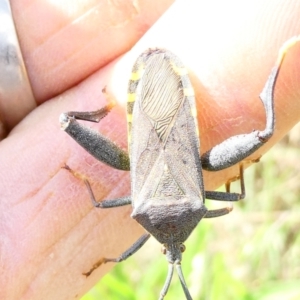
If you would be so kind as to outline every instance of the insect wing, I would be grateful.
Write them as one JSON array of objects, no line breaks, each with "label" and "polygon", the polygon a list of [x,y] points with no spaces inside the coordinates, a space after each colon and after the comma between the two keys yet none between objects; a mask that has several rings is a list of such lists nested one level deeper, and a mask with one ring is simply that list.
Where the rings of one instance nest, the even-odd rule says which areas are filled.
[{"label": "insect wing", "polygon": [[203,201],[203,184],[199,151],[199,141],[197,127],[195,101],[192,87],[185,68],[176,56],[168,51],[159,49],[145,51],[139,58],[133,68],[133,75],[129,85],[129,91],[128,112],[129,140],[132,186],[132,198],[134,206],[138,205],[138,199],[147,199],[155,197],[163,198],[169,196],[180,197],[184,195],[194,196]]}]

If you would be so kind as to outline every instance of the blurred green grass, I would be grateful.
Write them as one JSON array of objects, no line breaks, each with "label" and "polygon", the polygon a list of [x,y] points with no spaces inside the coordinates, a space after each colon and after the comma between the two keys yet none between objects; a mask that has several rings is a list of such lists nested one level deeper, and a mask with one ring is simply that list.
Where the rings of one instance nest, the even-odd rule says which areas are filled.
[{"label": "blurred green grass", "polygon": [[[194,300],[225,300],[229,299],[250,300],[276,300],[280,299],[291,300],[300,299],[300,222],[300,124],[285,138],[263,157],[259,163],[252,166],[245,171],[246,189],[246,199],[234,205],[233,213],[220,218],[202,220],[185,244],[187,249],[183,255],[182,266],[188,286]],[[139,252],[126,261],[119,264],[80,300],[118,299],[131,300],[143,299],[148,300],[157,299],[166,277],[168,264],[160,251],[160,245],[152,238]],[[185,299],[182,288],[175,273],[169,291],[165,299]]]}]

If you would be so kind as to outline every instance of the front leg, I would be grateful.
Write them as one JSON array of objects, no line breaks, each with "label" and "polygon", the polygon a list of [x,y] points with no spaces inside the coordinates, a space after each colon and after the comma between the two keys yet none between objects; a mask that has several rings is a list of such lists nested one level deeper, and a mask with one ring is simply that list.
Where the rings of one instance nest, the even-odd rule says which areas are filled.
[{"label": "front leg", "polygon": [[117,169],[124,170],[130,170],[130,165],[129,160],[128,153],[120,148],[113,142],[96,131],[90,128],[84,126],[76,120],[84,120],[94,122],[98,122],[108,114],[112,108],[113,104],[109,104],[99,110],[91,112],[69,112],[61,114],[60,117],[61,128],[65,131],[93,156],[99,160]]},{"label": "front leg", "polygon": [[294,37],[285,43],[280,50],[278,58],[275,65],[272,70],[261,94],[260,97],[264,105],[266,116],[266,128],[262,131],[256,130],[248,134],[237,135],[230,138],[221,143],[202,155],[201,159],[203,168],[210,171],[217,171],[231,166],[243,160],[254,152],[268,141],[274,132],[275,117],[274,110],[274,91],[277,77],[285,55],[286,51],[297,42],[300,42],[300,37]]}]

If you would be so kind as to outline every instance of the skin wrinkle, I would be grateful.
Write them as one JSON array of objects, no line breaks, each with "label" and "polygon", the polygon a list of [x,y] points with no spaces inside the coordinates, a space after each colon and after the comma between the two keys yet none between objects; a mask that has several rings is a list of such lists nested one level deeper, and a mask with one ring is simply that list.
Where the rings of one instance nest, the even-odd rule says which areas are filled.
[{"label": "skin wrinkle", "polygon": [[[55,192],[50,192],[50,191],[46,193],[45,196],[41,197],[42,198],[42,202],[41,200],[40,205],[36,206],[35,210],[32,210],[32,218],[28,219],[29,222],[25,223],[22,224],[23,230],[27,231],[26,230],[27,226],[28,228],[32,225],[34,229],[34,222],[36,222],[39,217],[41,212],[46,208],[45,203],[50,203],[46,200],[51,200],[55,194]],[[35,196],[38,197],[39,197],[39,192],[41,192],[42,194],[44,187],[45,189],[46,185],[43,185],[42,188],[39,189]],[[38,201],[37,204],[39,203]]]},{"label": "skin wrinkle", "polygon": [[[44,51],[43,46],[47,48],[48,48],[48,44],[52,44],[51,42],[55,41],[61,34],[68,31],[69,29],[74,27],[74,24],[80,26],[80,23],[85,23],[85,19],[90,19],[88,18],[90,15],[97,14],[98,16],[98,12],[102,10],[98,9],[101,8],[103,3],[99,3],[99,4],[91,8],[84,13],[79,15],[78,17],[73,20],[70,20],[70,22],[65,23],[67,24],[68,23],[68,25],[57,31],[55,31],[54,35],[51,31],[51,34],[49,33],[50,38],[45,39],[44,42],[40,43],[38,48],[35,49],[31,54],[33,57],[40,53]],[[116,28],[124,26],[128,23],[133,20],[133,19],[138,13],[138,12],[135,14],[133,14],[128,18],[123,21],[117,23],[117,25],[112,23],[110,24],[105,24],[102,20],[103,27],[97,28],[98,33],[99,31],[99,36],[101,36],[103,31],[109,28]],[[109,20],[112,21],[117,22],[115,21],[122,18],[116,18],[116,14],[111,14]],[[82,48],[82,44],[79,44],[78,48]],[[66,55],[67,58],[71,57],[68,55]],[[94,37],[93,37],[93,39],[98,39]],[[73,51],[73,48],[70,50]],[[89,32],[90,36],[91,32]],[[75,53],[79,53],[81,52],[77,52]],[[109,25],[114,24],[111,26]],[[107,14],[104,15],[107,16]],[[99,18],[99,16],[96,17]]]},{"label": "skin wrinkle", "polygon": [[[118,40],[120,45],[115,48],[122,48],[117,55],[130,48],[125,48],[125,37],[120,37],[121,32],[127,30],[128,32],[128,44],[132,43],[136,36],[141,36],[156,18],[160,12],[162,6],[167,4],[158,5],[156,15],[153,11],[145,18],[141,17],[148,14],[145,8],[153,5],[147,1],[144,3],[135,2],[133,5],[130,1],[112,2],[103,1],[88,10],[87,5],[81,4],[77,5],[84,10],[82,17],[76,10],[72,21],[68,15],[68,6],[59,11],[50,4],[49,8],[50,12],[45,16],[45,23],[42,28],[41,33],[34,31],[29,38],[25,39],[24,46],[25,50],[30,49],[25,60],[30,67],[28,71],[35,94],[39,103],[45,101],[47,97],[56,95],[66,85],[70,87],[74,85],[100,67],[111,61],[116,57],[116,52],[113,57],[112,45],[104,46],[103,53],[94,55],[94,49],[99,48],[99,43],[108,37],[110,32],[113,34],[112,39]],[[43,53],[47,53],[51,59],[43,61],[43,69],[48,69],[48,72],[34,78],[33,73],[38,75],[42,73],[41,64],[33,61],[39,61]],[[31,8],[41,12],[41,16],[36,19],[41,19],[46,12],[46,8],[42,8],[42,4],[37,4]],[[95,58],[90,60],[86,59],[87,63],[83,64],[82,57],[88,57],[89,53]],[[59,40],[67,41],[62,44],[58,52],[56,45]],[[56,14],[59,14],[59,23],[51,22]],[[68,42],[70,35],[78,37],[72,43]],[[43,82],[44,89],[35,89],[40,82]],[[58,83],[52,78],[58,78],[59,76],[62,80]],[[28,11],[28,14],[35,17],[33,11]],[[24,20],[28,28],[30,25],[27,20]],[[20,36],[25,30],[20,29]],[[64,25],[67,17],[68,23]],[[95,4],[92,0],[89,4]],[[19,43],[23,44],[22,39]],[[52,24],[56,24],[55,28]]]},{"label": "skin wrinkle", "polygon": [[[219,127],[223,128],[225,133],[231,130],[234,130],[234,127],[240,127],[244,120],[243,116],[237,116],[233,118],[227,117],[229,118],[224,118],[221,123],[216,120],[216,122],[215,122],[208,127],[206,129],[206,134],[210,131],[215,130]],[[226,139],[226,136],[222,136],[222,139]],[[238,119],[239,123],[235,123]],[[241,134],[245,133],[246,132],[241,132]],[[229,138],[229,133],[227,133],[228,135]]]},{"label": "skin wrinkle", "polygon": [[[53,260],[53,255],[55,260],[60,255],[56,255],[53,253],[59,253],[60,243],[66,244],[64,237],[68,235],[71,232],[75,232],[74,236],[78,236],[76,233],[77,229],[80,225],[80,223],[74,223],[74,226],[70,227],[71,228],[59,237],[58,241],[51,244],[41,252],[45,255],[44,257],[48,258],[40,265],[48,265],[48,259]],[[54,281],[50,279],[56,277],[56,272],[52,272],[51,268],[49,268],[48,271],[44,277],[39,277],[39,270],[37,269],[30,284],[29,283],[24,291],[25,299],[27,295],[30,300],[30,294],[35,290],[34,287],[35,285],[39,286],[40,282],[45,280],[45,276],[49,278],[47,280],[51,286],[51,282]],[[72,255],[68,254],[64,260],[64,264],[60,267],[68,269],[70,265],[71,267],[78,254],[82,250],[77,248],[77,252],[71,251]],[[79,238],[80,243],[84,243],[85,239],[88,239],[88,235],[82,235],[80,239]],[[84,218],[80,221],[81,223],[84,219],[90,212],[84,216]],[[27,262],[30,263],[30,260]]]},{"label": "skin wrinkle", "polygon": [[[55,253],[56,248],[60,250],[60,243],[63,243],[67,249],[66,241],[65,237],[74,231],[74,236],[78,236],[77,233],[77,227],[80,227],[82,222],[86,220],[91,220],[89,216],[92,214],[97,218],[97,226],[94,226],[92,230],[87,228],[87,234],[82,234],[80,237],[80,244],[85,245],[84,249],[78,249],[76,254],[72,250],[72,256],[68,255],[68,261],[64,260],[65,265],[61,266],[67,268],[68,270],[68,266],[72,266],[74,260],[77,256],[77,254],[90,248],[90,245],[85,242],[86,240],[90,241],[90,244],[96,242],[97,244],[97,239],[92,239],[92,242],[89,236],[91,235],[95,237],[99,232],[99,226],[101,229],[101,223],[106,221],[107,218],[111,217],[111,215],[107,210],[107,214],[101,211],[97,212],[91,204],[89,211],[82,216],[79,223],[75,223],[66,231],[58,237],[58,241],[49,244],[44,250],[36,248],[39,252],[47,254],[44,256],[53,259],[50,257],[52,253]],[[38,270],[36,270],[36,274],[30,284],[25,291],[25,296],[30,294],[31,291],[34,286],[36,280],[38,286],[39,282],[45,278],[39,278]],[[124,211],[124,215],[127,219],[130,210],[131,212],[131,207],[127,207]],[[36,259],[30,259],[29,257],[28,264]],[[46,265],[49,263],[45,260],[44,264]],[[49,277],[57,276],[54,272],[52,276]],[[107,230],[111,234],[113,231]],[[52,283],[52,279],[47,282]],[[76,186],[79,184],[75,183],[73,184]],[[43,203],[47,203],[47,201],[43,201]],[[90,267],[87,264],[86,268]],[[49,273],[52,273],[49,268]],[[119,229],[114,228],[115,231]],[[106,195],[109,196],[110,192]],[[110,197],[104,197],[105,199]],[[84,189],[86,188],[84,184]],[[125,176],[126,174],[122,175]],[[36,215],[39,216],[39,214]]]},{"label": "skin wrinkle", "polygon": [[[65,24],[68,24],[68,18],[64,18],[65,23],[61,21],[58,23],[53,23],[49,22],[49,19],[46,19],[46,23],[41,29],[30,32],[29,39],[24,39],[26,43],[25,45],[22,38],[20,41],[21,46],[23,45],[25,49],[28,48],[33,48],[29,54],[30,56],[34,54],[37,49],[47,41],[48,41],[51,36],[57,32],[58,28],[63,28]],[[44,10],[41,10],[40,5],[44,5],[40,3],[35,4],[37,5],[31,4],[24,12],[23,10],[17,13],[20,15],[20,21],[24,27],[29,27],[31,22],[32,22],[30,17],[32,16],[36,18],[36,12],[38,12],[38,16],[37,20],[41,21],[43,14]],[[55,9],[46,7],[48,8],[47,12],[48,18],[53,17]],[[51,23],[51,27],[50,28],[49,23]],[[22,34],[21,28],[19,29]]]},{"label": "skin wrinkle", "polygon": [[[81,50],[79,51],[74,51],[73,47],[70,51],[69,49],[70,53],[64,53],[64,55],[59,54],[59,57],[55,57],[56,59],[49,60],[48,64],[44,64],[46,68],[50,68],[50,73],[49,70],[47,76],[51,78],[51,74],[56,72],[62,69],[72,61],[75,61],[71,59],[77,56],[81,57],[80,56],[80,55],[84,50],[85,49],[81,47],[83,46],[79,44],[77,48]],[[48,49],[48,44],[53,46],[53,41],[55,41],[62,33],[67,32],[67,31],[65,27],[64,29],[60,30],[55,34],[51,36],[52,37],[48,39],[44,42],[35,50],[31,53],[32,58],[37,57],[39,57],[40,53],[43,53],[44,49],[44,48]],[[52,66],[57,64],[55,62],[57,58],[59,61],[61,56],[64,56],[65,59],[58,66],[54,68]],[[72,28],[75,26],[71,23],[69,27],[66,27],[68,28]],[[89,45],[86,46],[89,47]]]},{"label": "skin wrinkle", "polygon": [[[134,19],[140,12],[140,7],[136,4],[138,4],[138,1],[133,1],[132,4],[132,13],[129,13],[129,17],[125,18],[123,22],[119,22],[115,24],[112,22],[111,25],[112,25],[111,28],[118,28],[122,26],[124,26]],[[123,15],[124,13],[124,9],[122,6],[118,9],[117,10],[118,6],[116,5],[113,5],[115,1],[109,0],[109,5],[110,3],[112,8],[114,6],[115,10],[115,14],[114,15],[111,19],[111,21],[115,21],[119,18],[115,18],[118,14]],[[117,2],[122,3],[122,0],[120,1]]]},{"label": "skin wrinkle", "polygon": [[[207,124],[204,128],[206,128],[204,134],[210,136],[207,132],[214,131],[219,133],[220,139],[216,140],[222,142],[225,138],[231,137],[229,136],[234,135],[230,131],[235,132],[235,128],[239,128],[245,121],[244,115],[248,115],[245,112],[248,108],[242,105],[241,101],[236,101],[236,104],[239,108],[239,115],[233,118],[231,116],[233,112],[224,110],[224,114],[230,116],[227,118],[223,118],[221,124],[219,119],[215,118],[214,120],[211,115],[210,118],[205,118],[206,124],[209,122],[210,123],[209,127]],[[264,120],[261,126],[257,126],[258,119],[257,114],[264,114],[264,118],[266,118],[263,104],[259,96],[261,92],[259,92],[255,100],[252,105],[257,106],[257,112],[252,118],[248,118],[246,123],[248,124],[249,132],[256,129],[259,130],[263,130],[265,126],[265,122]],[[229,90],[225,89],[223,94],[230,93],[232,98],[241,99],[244,97],[241,93],[239,88],[235,87]],[[217,102],[217,105],[222,108],[224,104]],[[235,91],[239,92],[240,96],[235,98],[236,93]],[[277,83],[281,80],[280,73]],[[239,133],[242,134],[247,132],[244,130]],[[236,123],[236,119],[240,121],[239,123]],[[201,108],[205,110],[205,105]],[[226,135],[223,135],[222,132],[226,133]],[[213,146],[215,142],[210,144]],[[250,74],[246,74],[247,77]],[[234,134],[239,134],[238,132]],[[276,92],[275,97],[276,99]],[[251,126],[249,125],[254,124]],[[197,121],[200,122],[200,120]]]},{"label": "skin wrinkle", "polygon": [[[40,209],[36,215],[36,211],[35,210],[34,214],[37,218],[42,214],[40,214],[43,208],[45,208],[44,203],[48,203],[47,198],[47,197],[50,198],[54,195],[51,192],[46,195],[46,199],[44,196],[42,203],[41,201]],[[69,234],[67,233],[74,231],[74,227],[75,228],[79,226],[79,224],[74,222],[74,226],[70,227],[70,229],[66,231],[61,235],[60,234],[59,240],[64,240],[63,238]],[[43,252],[41,253],[46,253],[55,243],[55,241],[52,241],[54,242],[50,244],[42,251],[39,249],[36,250]],[[88,212],[84,215],[83,219],[87,217],[90,213],[96,213],[92,206],[91,206]],[[102,214],[101,219],[99,219],[97,223],[99,224],[103,221],[104,221],[106,217],[108,217],[107,213],[103,216]],[[31,221],[30,223],[26,224],[23,223],[24,227],[28,227],[35,222],[35,219],[30,219]],[[42,189],[46,188],[48,186],[45,184]],[[75,186],[77,186],[77,183],[74,183]],[[38,190],[41,191],[41,189]],[[36,193],[37,195],[39,194],[37,193]],[[31,260],[30,258],[29,261]]]},{"label": "skin wrinkle", "polygon": [[[34,189],[30,191],[22,197],[21,197],[19,202],[14,206],[16,206],[22,203],[24,202],[22,201],[26,201],[29,199],[33,198],[34,196],[38,196],[38,193],[47,186],[47,182],[48,184],[52,179],[56,179],[55,176],[57,176],[59,172],[60,172],[62,168],[61,167],[57,169],[53,172],[54,173],[49,174],[48,181],[46,178],[45,182],[41,183],[41,187],[39,188]],[[71,151],[67,150],[66,155],[64,159],[61,160],[63,161],[67,161],[70,156],[70,152]]]},{"label": "skin wrinkle", "polygon": [[[216,118],[215,122],[211,122],[213,118],[210,118],[210,123],[214,123],[209,126],[206,126],[206,129],[204,133],[202,131],[202,134],[208,136],[208,140],[211,142],[207,144],[212,146],[207,148],[208,149],[204,149],[200,146],[201,153],[203,153],[210,149],[216,142],[216,140],[220,142],[219,143],[233,135],[229,132],[234,131],[235,131],[235,128],[239,128],[243,123],[245,119],[241,116],[236,116],[235,118],[231,118],[229,117],[225,119],[223,119],[221,124]],[[212,132],[216,132],[213,134],[214,138],[213,141],[210,137]],[[258,126],[257,125],[254,119],[253,122],[255,125],[252,126]],[[239,120],[239,122],[237,125],[235,120]],[[247,132],[245,132],[240,132],[240,134],[243,134]],[[200,139],[201,139],[201,132],[200,134]],[[218,139],[215,137],[218,136]],[[218,129],[222,128],[222,130]]]}]

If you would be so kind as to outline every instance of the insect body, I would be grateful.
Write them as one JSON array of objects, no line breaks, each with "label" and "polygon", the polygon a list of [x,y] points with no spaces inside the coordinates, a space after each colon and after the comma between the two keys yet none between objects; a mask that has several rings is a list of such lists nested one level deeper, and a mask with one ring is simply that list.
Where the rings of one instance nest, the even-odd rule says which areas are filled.
[{"label": "insect body", "polygon": [[158,49],[145,52],[139,59],[136,65],[138,67],[137,74],[142,73],[141,77],[130,81],[129,88],[130,98],[136,101],[128,102],[130,165],[132,184],[132,193],[131,193],[133,209],[132,217],[136,220],[162,244],[178,249],[201,219],[208,212],[203,204],[205,196],[203,186],[201,163],[199,155],[199,142],[197,131],[196,111],[193,90],[185,68],[177,58],[170,52]]},{"label": "insect body", "polygon": [[63,129],[95,157],[119,170],[131,170],[131,196],[97,202],[87,180],[85,181],[94,205],[103,208],[132,204],[133,210],[131,216],[148,231],[118,258],[101,258],[86,275],[90,275],[101,263],[123,261],[135,252],[153,235],[163,246],[169,265],[168,275],[160,296],[163,300],[169,287],[175,266],[187,300],[191,298],[181,270],[181,256],[185,248],[183,244],[202,218],[216,217],[229,213],[232,209],[228,207],[209,211],[204,204],[204,198],[225,201],[238,201],[244,197],[243,168],[240,163],[241,194],[226,192],[205,191],[202,176],[202,168],[213,171],[225,168],[241,161],[261,146],[270,138],[274,131],[273,92],[277,75],[284,55],[283,51],[273,69],[262,93],[261,98],[265,108],[267,121],[265,130],[236,136],[229,138],[200,157],[200,149],[194,92],[186,70],[180,60],[171,52],[161,49],[149,49],[139,56],[134,66],[128,89],[127,111],[128,115],[128,135],[129,155],[100,134],[78,123],[76,119],[98,122],[112,109],[110,105],[94,112],[71,112],[61,115],[60,119]]}]

